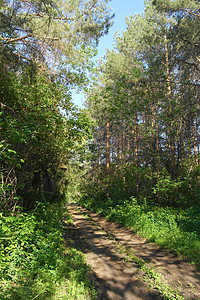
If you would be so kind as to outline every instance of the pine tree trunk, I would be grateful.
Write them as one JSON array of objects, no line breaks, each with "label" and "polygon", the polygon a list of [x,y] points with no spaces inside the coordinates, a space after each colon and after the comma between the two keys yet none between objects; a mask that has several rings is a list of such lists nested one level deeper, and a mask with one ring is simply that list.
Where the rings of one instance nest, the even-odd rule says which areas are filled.
[{"label": "pine tree trunk", "polygon": [[[169,53],[168,49],[167,38],[165,34],[165,51],[166,69],[166,73],[167,87],[168,93],[169,107],[169,111],[170,115],[171,115],[173,111],[172,102],[171,104],[172,96],[172,92],[170,75],[169,64]],[[169,145],[170,149],[171,167],[171,171],[172,179],[175,179],[176,177],[175,157],[175,142],[173,130],[173,127],[170,123],[169,128]]]},{"label": "pine tree trunk", "polygon": [[136,182],[136,191],[138,195],[139,189],[138,173],[138,139],[137,124],[137,114],[135,117],[134,135],[135,149],[135,160],[136,172],[135,176]]},{"label": "pine tree trunk", "polygon": [[109,197],[109,180],[110,164],[110,124],[108,120],[106,127],[106,171],[107,187],[107,197]]}]

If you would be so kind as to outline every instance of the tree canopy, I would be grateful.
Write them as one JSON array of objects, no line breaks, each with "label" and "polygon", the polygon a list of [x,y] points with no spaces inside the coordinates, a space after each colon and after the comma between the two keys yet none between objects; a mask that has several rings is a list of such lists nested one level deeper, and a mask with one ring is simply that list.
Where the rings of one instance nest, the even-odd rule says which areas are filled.
[{"label": "tree canopy", "polygon": [[93,171],[88,173],[89,183],[89,191],[86,184],[86,191],[103,199],[107,197],[127,198],[132,196],[153,201],[160,205],[188,205],[199,202],[199,184],[193,179],[199,176],[199,78],[199,45],[198,38],[200,30],[199,25],[199,1],[158,1],[147,1],[144,14],[131,16],[126,19],[127,28],[122,35],[116,34],[115,39],[115,50],[108,50],[106,56],[99,64],[98,78],[88,95],[87,104],[92,116],[97,121],[94,135],[93,166]]},{"label": "tree canopy", "polygon": [[1,194],[2,200],[1,209],[13,209],[19,204],[29,209],[34,206],[35,201],[41,196],[45,201],[53,199],[63,193],[68,181],[67,176],[68,163],[74,148],[79,144],[81,145],[88,134],[88,127],[83,120],[88,118],[84,114],[75,110],[71,102],[71,87],[82,85],[87,81],[85,76],[90,67],[89,59],[94,53],[99,38],[107,32],[112,23],[111,9],[107,5],[109,0],[95,1],[91,0],[85,1],[81,0],[73,1],[51,1],[1,1],[0,11],[1,19],[0,27],[1,35],[0,41],[1,79],[0,89],[1,97],[1,150],[0,154],[1,162],[0,172],[1,176]]}]

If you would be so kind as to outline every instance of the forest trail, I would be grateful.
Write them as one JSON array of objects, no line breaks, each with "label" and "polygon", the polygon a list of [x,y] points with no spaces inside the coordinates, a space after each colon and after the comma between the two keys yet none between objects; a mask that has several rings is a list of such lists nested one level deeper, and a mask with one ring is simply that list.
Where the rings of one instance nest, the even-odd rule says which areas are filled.
[{"label": "forest trail", "polygon": [[[153,300],[162,299],[167,296],[165,299],[182,299],[195,300],[200,299],[200,272],[185,261],[178,259],[175,255],[164,250],[133,233],[129,230],[117,224],[109,222],[104,218],[85,209],[76,205],[68,205],[68,210],[72,217],[73,221],[73,228],[67,230],[66,234],[66,238],[72,238],[77,245],[81,245],[81,249],[85,253],[87,261],[91,266],[93,271],[91,276],[98,291],[98,300],[140,300],[138,299]],[[141,269],[141,261],[145,261],[145,268]],[[177,291],[181,292],[182,296],[177,293]],[[163,275],[157,275],[158,273]]]}]

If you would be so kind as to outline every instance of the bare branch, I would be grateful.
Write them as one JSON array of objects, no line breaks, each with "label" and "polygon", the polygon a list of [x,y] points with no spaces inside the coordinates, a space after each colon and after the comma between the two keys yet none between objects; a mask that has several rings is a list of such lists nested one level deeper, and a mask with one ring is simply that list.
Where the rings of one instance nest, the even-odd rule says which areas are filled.
[{"label": "bare branch", "polygon": [[191,15],[195,16],[199,18],[200,17],[200,13],[198,12],[195,13],[194,11],[190,9],[186,9],[185,11]]},{"label": "bare branch", "polygon": [[188,65],[193,66],[195,67],[198,72],[199,70],[199,66],[198,66],[193,62],[188,62],[182,59],[179,59],[177,60]]},{"label": "bare branch", "polygon": [[[75,18],[69,17],[57,17],[53,16],[52,18],[55,20],[69,20],[72,21],[70,20],[75,20]],[[37,17],[43,18],[46,17],[46,16],[40,13],[36,14],[36,18]]]},{"label": "bare branch", "polygon": [[200,44],[194,43],[193,43],[190,41],[182,37],[181,36],[181,41],[182,39],[185,43],[186,42],[191,45],[196,47],[200,47]]},{"label": "bare branch", "polygon": [[26,35],[21,37],[13,38],[4,39],[4,42],[3,40],[2,44],[6,44],[14,42],[23,40],[29,37],[31,37],[31,34]]}]

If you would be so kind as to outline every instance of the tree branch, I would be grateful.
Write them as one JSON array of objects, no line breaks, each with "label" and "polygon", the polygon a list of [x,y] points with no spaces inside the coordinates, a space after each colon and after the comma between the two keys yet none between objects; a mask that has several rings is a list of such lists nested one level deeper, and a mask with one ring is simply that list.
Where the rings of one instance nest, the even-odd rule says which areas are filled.
[{"label": "tree branch", "polygon": [[198,13],[196,13],[190,9],[186,9],[185,11],[190,14],[197,17],[200,17],[200,13],[196,12]]},{"label": "tree branch", "polygon": [[23,40],[29,37],[31,37],[31,34],[28,34],[22,37],[12,38],[4,39],[4,42],[3,40],[2,44],[6,44],[14,42]]},{"label": "tree branch", "polygon": [[196,47],[200,47],[200,44],[190,42],[190,41],[182,37],[181,36],[181,41],[182,39],[185,43],[186,42],[191,45]]},{"label": "tree branch", "polygon": [[[75,20],[75,18],[65,17],[51,17],[55,20]],[[41,17],[42,18],[46,16],[47,15],[44,15],[40,13],[39,13],[35,16]]]}]

